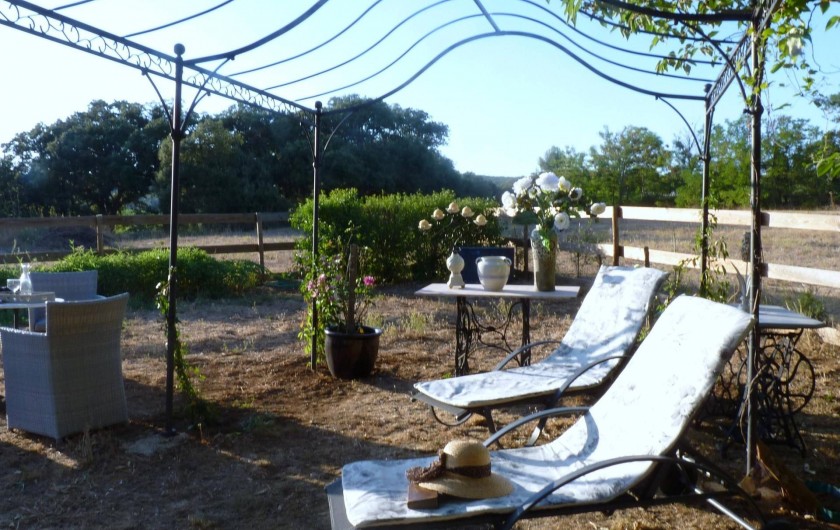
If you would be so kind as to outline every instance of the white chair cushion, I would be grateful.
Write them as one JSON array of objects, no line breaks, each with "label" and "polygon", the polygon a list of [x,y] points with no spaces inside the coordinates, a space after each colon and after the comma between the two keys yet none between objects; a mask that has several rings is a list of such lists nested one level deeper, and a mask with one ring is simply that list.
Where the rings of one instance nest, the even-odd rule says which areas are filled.
[{"label": "white chair cushion", "polygon": [[[644,324],[652,298],[667,273],[654,268],[612,267],[602,266],[559,347],[546,359],[528,366],[418,383],[414,385],[416,390],[440,401],[463,408],[501,404],[520,399],[552,394],[582,367],[602,359],[627,353],[633,346]],[[618,362],[609,361],[589,370],[570,387],[576,390],[596,386],[602,383]]]}]

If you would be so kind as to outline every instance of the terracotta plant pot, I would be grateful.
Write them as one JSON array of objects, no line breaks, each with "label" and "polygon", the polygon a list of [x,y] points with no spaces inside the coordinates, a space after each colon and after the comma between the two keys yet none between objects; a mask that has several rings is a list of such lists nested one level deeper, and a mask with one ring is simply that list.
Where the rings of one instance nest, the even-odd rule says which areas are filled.
[{"label": "terracotta plant pot", "polygon": [[379,350],[379,340],[383,329],[361,326],[365,333],[347,333],[340,331],[334,325],[325,329],[325,354],[329,371],[335,378],[350,379],[366,377],[372,373]]}]

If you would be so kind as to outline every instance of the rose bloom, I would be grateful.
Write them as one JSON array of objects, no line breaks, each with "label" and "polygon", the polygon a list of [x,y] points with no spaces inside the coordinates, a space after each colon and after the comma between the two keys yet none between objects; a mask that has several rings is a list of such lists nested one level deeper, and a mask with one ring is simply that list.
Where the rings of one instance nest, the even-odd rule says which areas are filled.
[{"label": "rose bloom", "polygon": [[461,215],[466,218],[472,217],[475,214],[469,206],[465,206],[461,211]]},{"label": "rose bloom", "polygon": [[568,229],[570,225],[570,219],[568,213],[562,212],[555,215],[554,222],[554,230],[559,232]]},{"label": "rose bloom", "polygon": [[473,222],[478,226],[481,227],[487,224],[487,220],[485,216],[482,214],[478,214],[474,220]]},{"label": "rose bloom", "polygon": [[572,188],[570,181],[569,181],[564,177],[559,177],[559,189],[563,191],[568,191]]},{"label": "rose bloom", "polygon": [[583,193],[583,190],[579,187],[575,187],[569,192],[569,196],[571,200],[576,201],[580,199]]},{"label": "rose bloom", "polygon": [[501,201],[504,209],[511,210],[516,208],[516,196],[509,191],[506,191],[502,194]]},{"label": "rose bloom", "polygon": [[363,278],[363,282],[366,287],[373,287],[375,284],[375,278],[372,276],[366,276]]},{"label": "rose bloom", "polygon": [[454,214],[459,212],[460,211],[460,207],[458,206],[456,202],[451,202],[447,208],[447,212]]},{"label": "rose bloom", "polygon": [[418,227],[420,230],[424,231],[428,230],[432,228],[432,225],[426,220],[424,219],[419,222]]},{"label": "rose bloom", "polygon": [[535,184],[545,191],[556,191],[559,189],[560,179],[552,172],[544,172],[539,175],[535,181]]},{"label": "rose bloom", "polygon": [[605,203],[601,202],[597,203],[593,203],[591,207],[590,208],[590,212],[594,215],[596,216],[601,214],[605,212],[606,208],[606,207]]},{"label": "rose bloom", "polygon": [[436,208],[432,214],[432,218],[438,221],[442,220],[445,216],[445,212],[441,210],[442,209]]},{"label": "rose bloom", "polygon": [[529,177],[522,177],[516,181],[513,185],[513,189],[516,195],[522,195],[525,191],[532,183],[532,179]]}]

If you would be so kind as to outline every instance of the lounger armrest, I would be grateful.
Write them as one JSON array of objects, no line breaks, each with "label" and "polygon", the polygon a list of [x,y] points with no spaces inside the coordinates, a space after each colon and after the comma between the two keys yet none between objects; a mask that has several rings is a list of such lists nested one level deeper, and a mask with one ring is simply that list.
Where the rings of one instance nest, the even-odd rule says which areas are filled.
[{"label": "lounger armrest", "polygon": [[[523,515],[555,491],[572,482],[600,470],[623,464],[648,461],[652,463],[675,464],[696,469],[703,473],[719,479],[728,490],[740,496],[752,506],[762,523],[764,518],[762,513],[752,497],[743,490],[736,481],[719,469],[704,463],[670,455],[629,455],[593,463],[571,472],[556,480],[549,483],[539,491],[534,494],[517,509],[505,522],[500,528],[511,529]],[[699,496],[711,497],[698,489],[694,492]],[[719,505],[713,504],[716,508],[720,509]]]},{"label": "lounger armrest", "polygon": [[501,370],[512,360],[517,357],[525,351],[532,349],[537,346],[548,344],[558,344],[562,341],[554,340],[546,340],[530,343],[522,346],[513,351],[494,367],[493,370]]},{"label": "lounger armrest", "polygon": [[580,377],[590,370],[606,362],[614,360],[625,360],[629,358],[629,354],[621,354],[623,355],[618,355],[606,357],[593,362],[580,368],[571,376],[565,382],[555,393],[552,401],[555,403],[560,400],[571,385]]},{"label": "lounger armrest", "polygon": [[561,416],[575,414],[581,414],[588,411],[590,407],[560,407],[542,410],[520,418],[508,424],[503,428],[495,433],[484,441],[483,444],[488,447],[497,442],[505,435],[521,426],[531,422]]}]

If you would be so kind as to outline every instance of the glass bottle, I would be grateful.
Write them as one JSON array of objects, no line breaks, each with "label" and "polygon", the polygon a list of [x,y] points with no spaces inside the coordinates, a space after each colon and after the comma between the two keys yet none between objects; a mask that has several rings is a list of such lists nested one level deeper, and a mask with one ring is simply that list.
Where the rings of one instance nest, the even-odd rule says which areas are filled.
[{"label": "glass bottle", "polygon": [[32,285],[30,277],[30,264],[21,264],[22,271],[20,277],[20,294],[32,294]]}]

